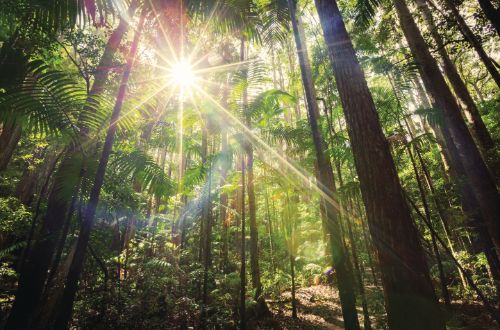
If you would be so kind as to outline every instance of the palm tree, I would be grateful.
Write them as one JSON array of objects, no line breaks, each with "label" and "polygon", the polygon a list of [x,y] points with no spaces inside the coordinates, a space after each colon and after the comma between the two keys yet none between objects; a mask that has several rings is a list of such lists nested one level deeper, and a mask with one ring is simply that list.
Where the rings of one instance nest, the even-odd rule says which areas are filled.
[{"label": "palm tree", "polygon": [[[34,244],[32,248],[27,252],[28,256],[20,275],[16,297],[6,325],[6,329],[24,329],[29,327],[32,322],[40,300],[50,264],[56,248],[57,241],[70,207],[72,196],[61,196],[59,189],[62,186],[74,184],[74,186],[69,188],[73,195],[79,188],[75,186],[79,180],[68,182],[67,172],[72,172],[74,163],[81,161],[80,144],[75,142],[68,146],[66,153],[54,177],[54,185],[49,197],[46,214],[41,224],[39,238]],[[113,32],[109,39],[98,67],[96,77],[91,90],[84,110],[93,111],[94,99],[102,90],[112,66],[112,60],[128,28],[128,19],[124,18]],[[84,124],[84,118],[80,117],[81,144],[85,141],[85,135],[88,131]],[[133,16],[137,6],[137,1],[133,0],[130,5],[128,12],[129,17]]]},{"label": "palm tree", "polygon": [[107,132],[90,196],[82,221],[75,252],[72,261],[66,281],[65,288],[61,300],[61,305],[55,325],[56,329],[66,329],[71,319],[73,304],[78,287],[78,281],[83,267],[83,263],[95,218],[99,197],[104,180],[105,173],[114,142],[116,130],[127,88],[130,75],[135,59],[139,42],[141,36],[148,11],[145,6],[142,11],[136,32],[130,49],[118,92],[115,105],[110,119],[110,123]]},{"label": "palm tree", "polygon": [[[389,326],[396,329],[410,328],[415,329],[444,329],[444,323],[439,309],[422,248],[407,205],[405,200],[389,148],[381,128],[375,106],[338,7],[336,1],[316,0],[316,6],[331,59],[334,73],[348,127],[349,135],[368,219],[371,234],[378,253],[386,302]],[[400,237],[406,237],[403,242]]]}]

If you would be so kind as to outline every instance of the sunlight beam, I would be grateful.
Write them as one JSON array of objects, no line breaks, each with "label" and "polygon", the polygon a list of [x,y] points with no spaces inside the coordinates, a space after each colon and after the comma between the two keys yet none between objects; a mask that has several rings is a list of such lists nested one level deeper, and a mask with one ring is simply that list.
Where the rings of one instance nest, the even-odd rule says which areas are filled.
[{"label": "sunlight beam", "polygon": [[[238,125],[249,139],[256,142],[273,156],[277,159],[299,177],[303,182],[312,187],[312,189],[319,193],[325,200],[338,210],[340,211],[341,207],[338,202],[334,200],[330,194],[334,194],[328,188],[323,185],[314,178],[306,175],[287,159],[281,155],[255,134],[245,125],[229,111],[217,102],[214,98],[198,87],[196,88],[206,97],[220,110],[232,121]],[[328,191],[328,194],[325,192]]]}]

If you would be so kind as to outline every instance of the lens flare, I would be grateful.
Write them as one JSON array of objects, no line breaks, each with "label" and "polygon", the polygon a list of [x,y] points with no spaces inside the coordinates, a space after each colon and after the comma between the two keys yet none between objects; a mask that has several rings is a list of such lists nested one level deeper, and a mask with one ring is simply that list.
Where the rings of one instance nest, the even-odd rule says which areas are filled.
[{"label": "lens flare", "polygon": [[191,64],[188,61],[182,60],[172,65],[169,74],[170,81],[174,84],[183,89],[188,89],[194,86],[196,82],[196,75]]}]

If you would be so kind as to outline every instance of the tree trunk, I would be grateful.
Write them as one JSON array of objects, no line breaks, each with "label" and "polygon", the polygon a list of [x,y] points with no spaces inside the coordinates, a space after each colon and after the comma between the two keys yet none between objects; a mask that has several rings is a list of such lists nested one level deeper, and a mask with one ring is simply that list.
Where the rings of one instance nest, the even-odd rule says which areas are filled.
[{"label": "tree trunk", "polygon": [[[70,146],[59,167],[54,179],[54,186],[49,197],[47,211],[40,232],[40,239],[34,245],[27,259],[26,266],[22,271],[18,283],[18,287],[15,300],[6,325],[6,329],[24,329],[28,328],[41,297],[49,266],[56,246],[58,234],[62,228],[72,196],[61,198],[58,188],[62,185],[67,184],[66,172],[74,167],[74,162],[73,158],[77,157],[76,146]],[[90,94],[95,95],[101,92],[107,79],[109,72],[112,68],[113,58],[128,28],[128,19],[121,19],[120,23],[108,40],[103,56],[100,60]],[[130,5],[128,13],[131,18],[137,6],[137,1],[133,0]],[[73,192],[78,188],[74,187]]]},{"label": "tree trunk", "polygon": [[321,133],[319,125],[320,116],[312,74],[304,37],[304,33],[300,19],[296,14],[296,0],[288,0],[295,40],[301,71],[302,79],[306,97],[309,123],[311,128],[312,138],[315,150],[316,160],[318,166],[317,177],[317,181],[321,195],[321,202],[323,211],[326,217],[326,223],[330,238],[333,262],[336,272],[340,299],[344,321],[345,329],[360,329],[357,314],[355,296],[353,287],[351,268],[349,265],[349,259],[342,241],[339,216],[334,199],[335,185],[332,166],[326,155],[326,150],[327,146]]},{"label": "tree trunk", "polygon": [[260,277],[259,255],[258,242],[258,230],[256,218],[256,204],[254,187],[253,164],[254,159],[253,152],[253,147],[248,143],[246,152],[247,154],[247,165],[246,169],[247,173],[247,185],[250,228],[250,263],[252,278],[252,285],[255,290],[255,294],[254,298],[258,304],[259,317],[269,312],[263,296],[262,295],[262,285]]},{"label": "tree trunk", "polygon": [[491,1],[489,0],[478,0],[478,2],[486,17],[488,18],[495,29],[499,37],[500,37],[500,8],[495,8]]},{"label": "tree trunk", "polygon": [[[410,158],[420,196],[422,204],[424,209],[424,213],[428,223],[430,224],[432,223],[430,209],[428,205],[426,194],[422,182],[421,177],[419,173],[415,159],[412,151],[408,145],[406,145],[407,152]],[[440,255],[436,241],[436,239],[433,232],[431,232],[431,238],[433,250],[436,257],[438,268],[440,280],[441,289],[444,302],[448,307],[451,303],[450,295],[447,287]],[[400,129],[403,129],[402,124]]]},{"label": "tree trunk", "polygon": [[4,123],[4,126],[0,135],[0,171],[5,170],[12,157],[13,154],[21,137],[21,127],[19,123],[13,122]]},{"label": "tree trunk", "polygon": [[444,3],[448,10],[450,10],[452,14],[452,17],[448,17],[451,21],[455,20],[457,24],[459,29],[464,37],[470,44],[475,50],[481,60],[492,77],[496,83],[499,88],[500,86],[500,74],[491,59],[486,53],[480,42],[469,27],[460,13],[458,9],[454,3],[450,0],[444,0]]},{"label": "tree trunk", "polygon": [[396,329],[444,329],[444,322],[440,312],[419,238],[411,217],[410,211],[405,201],[389,147],[382,131],[373,101],[340,12],[335,1],[316,0],[316,5],[332,62],[337,85],[345,114],[357,172],[359,176],[363,198],[369,222],[370,231],[377,249],[384,288],[389,327]]},{"label": "tree trunk", "polygon": [[[52,162],[52,158],[54,158],[58,154],[55,152],[47,154],[47,147],[42,148],[37,148],[33,155],[33,159],[27,164],[25,169],[21,178],[16,186],[15,195],[22,203],[26,205],[30,205],[33,199],[34,191],[38,180],[42,175],[46,168],[49,167]],[[38,165],[34,163],[41,160],[44,159],[43,164]]]},{"label": "tree trunk", "polygon": [[147,10],[143,8],[138,26],[131,46],[126,65],[121,81],[117,96],[116,101],[111,117],[104,144],[87,206],[83,217],[74,257],[69,270],[64,291],[61,300],[60,310],[54,326],[58,329],[66,329],[71,319],[73,305],[78,287],[78,282],[83,266],[84,259],[94,221],[100,194],[103,183],[109,157],[111,153],[122,106],[125,96],[131,71],[137,51],[139,40],[144,26]]},{"label": "tree trunk", "polygon": [[272,221],[269,202],[269,198],[268,194],[267,187],[265,187],[265,205],[266,209],[267,227],[269,243],[270,255],[272,270],[274,273],[276,270],[276,265],[274,259],[274,253],[273,234],[273,230]]},{"label": "tree trunk", "polygon": [[[426,88],[433,99],[434,107],[440,110],[443,114],[444,120],[443,131],[446,144],[452,156],[452,165],[456,168],[463,166],[467,180],[479,206],[482,217],[485,221],[492,239],[496,247],[498,256],[500,253],[500,225],[498,221],[498,214],[500,214],[500,195],[485,163],[470,134],[462,116],[459,108],[439,69],[437,63],[430,53],[428,48],[414,21],[404,0],[393,0],[400,20],[400,24],[418,66]],[[453,146],[457,153],[457,160],[453,155]]]},{"label": "tree trunk", "polygon": [[[422,13],[423,17],[434,40],[443,64],[444,71],[454,90],[456,95],[463,105],[471,120],[472,124],[472,129],[477,140],[483,149],[487,150],[493,147],[494,145],[493,141],[483,121],[474,101],[471,96],[465,84],[461,78],[454,64],[447,53],[443,40],[438,32],[431,12],[425,0],[418,0],[417,3],[418,7]],[[479,0],[482,1],[489,1],[487,0]]]},{"label": "tree trunk", "polygon": [[291,252],[289,258],[290,262],[291,274],[291,279],[292,285],[291,289],[292,305],[292,318],[296,319],[298,318],[297,313],[297,307],[295,293],[296,289],[295,284],[295,256]]},{"label": "tree trunk", "polygon": [[[346,220],[348,230],[349,238],[351,245],[352,253],[356,274],[358,285],[359,293],[361,296],[362,302],[362,306],[364,321],[364,330],[371,330],[371,324],[369,316],[368,305],[366,296],[364,286],[363,276],[357,252],[356,241],[353,233],[351,221],[347,215]],[[349,202],[350,210],[353,210],[352,200],[353,199],[349,198]]]},{"label": "tree trunk", "polygon": [[246,330],[246,303],[245,305],[246,297],[246,252],[245,243],[246,239],[245,216],[245,167],[244,156],[242,156],[241,165],[241,230],[241,251],[240,249],[241,256],[240,279],[240,316],[240,322],[239,326],[240,330]]},{"label": "tree trunk", "polygon": [[202,214],[200,226],[200,261],[203,266],[203,287],[201,292],[202,294],[201,319],[201,328],[206,329],[208,299],[209,297],[208,291],[209,281],[209,272],[212,266],[211,235],[212,237],[212,209],[211,200],[212,168],[212,164],[207,165],[208,149],[208,129],[206,120],[202,129],[202,150],[201,154],[203,166],[208,166],[208,170],[207,183],[202,192],[203,200]]},{"label": "tree trunk", "polygon": [[[229,261],[229,240],[228,231],[230,223],[228,222],[229,214],[227,209],[229,204],[229,198],[227,192],[222,192],[220,195],[220,208],[219,215],[222,228],[222,254],[221,267],[223,274],[227,273]],[[221,151],[224,155],[221,166],[221,185],[226,184],[227,172],[230,166],[229,159],[227,158],[228,154],[228,134],[224,131],[221,136],[222,142]]]}]

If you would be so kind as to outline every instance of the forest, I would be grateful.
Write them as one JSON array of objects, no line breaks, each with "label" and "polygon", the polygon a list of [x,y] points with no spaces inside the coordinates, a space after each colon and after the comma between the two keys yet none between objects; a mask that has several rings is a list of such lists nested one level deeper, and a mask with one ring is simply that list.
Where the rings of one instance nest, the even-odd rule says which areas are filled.
[{"label": "forest", "polygon": [[398,330],[499,329],[500,323],[500,2],[493,0],[0,0],[0,328],[8,330],[43,329],[393,329]]}]

